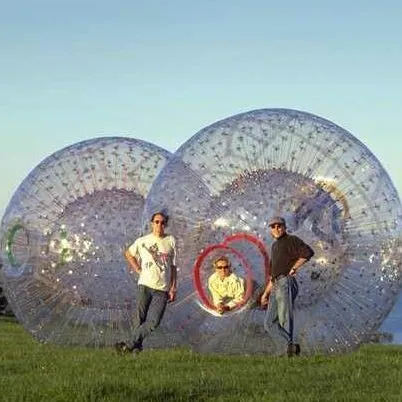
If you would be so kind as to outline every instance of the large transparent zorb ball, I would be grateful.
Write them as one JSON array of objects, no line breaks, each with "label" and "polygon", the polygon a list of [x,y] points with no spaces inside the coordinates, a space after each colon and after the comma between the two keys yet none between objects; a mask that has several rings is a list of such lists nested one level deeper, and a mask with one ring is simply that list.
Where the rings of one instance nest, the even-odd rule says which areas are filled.
[{"label": "large transparent zorb ball", "polygon": [[[258,297],[269,276],[269,254],[272,241],[267,223],[269,216],[280,215],[286,218],[288,231],[300,237],[314,249],[316,255],[302,269],[298,275],[300,291],[296,304],[296,334],[304,352],[339,352],[355,347],[380,325],[391,309],[401,289],[401,204],[390,178],[374,155],[358,140],[349,133],[331,122],[310,114],[287,109],[262,109],[230,117],[201,130],[178,149],[153,183],[145,205],[145,216],[155,207],[164,205],[170,213],[170,231],[177,237],[179,245],[179,299],[166,314],[170,317],[165,323],[171,331],[183,331],[198,350],[237,353],[261,352],[274,354],[283,352],[283,344],[274,331],[266,333],[263,328],[265,312],[258,304]],[[220,255],[227,255],[231,260],[234,273],[244,278],[246,285],[244,300],[232,311],[217,315],[207,284],[208,278],[214,271],[212,267],[213,259]]]},{"label": "large transparent zorb ball", "polygon": [[170,154],[165,150],[144,141],[119,137],[105,137],[88,140],[72,145],[53,154],[40,163],[25,179],[14,194],[7,208],[1,223],[1,245],[6,296],[19,321],[38,339],[62,344],[107,345],[131,337],[131,317],[135,302],[135,289],[132,276],[128,272],[123,252],[141,233],[144,202],[154,178],[164,166]]}]

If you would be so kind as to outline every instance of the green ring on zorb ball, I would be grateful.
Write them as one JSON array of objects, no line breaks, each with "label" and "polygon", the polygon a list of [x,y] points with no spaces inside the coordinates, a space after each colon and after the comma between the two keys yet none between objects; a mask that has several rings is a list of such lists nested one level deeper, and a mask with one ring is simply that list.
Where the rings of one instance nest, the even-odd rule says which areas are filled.
[{"label": "green ring on zorb ball", "polygon": [[15,239],[16,235],[21,229],[25,229],[23,225],[19,223],[18,223],[11,227],[11,228],[8,232],[6,240],[6,252],[7,258],[12,267],[16,268],[21,266],[21,263],[18,262],[13,252],[13,246]]}]

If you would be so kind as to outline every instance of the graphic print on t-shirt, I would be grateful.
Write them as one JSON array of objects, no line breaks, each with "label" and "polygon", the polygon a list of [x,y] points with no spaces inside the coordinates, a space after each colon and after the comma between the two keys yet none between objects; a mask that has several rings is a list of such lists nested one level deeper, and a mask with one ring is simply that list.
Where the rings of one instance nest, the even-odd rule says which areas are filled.
[{"label": "graphic print on t-shirt", "polygon": [[[166,266],[168,259],[168,253],[163,253],[159,251],[159,248],[157,243],[154,244],[148,248],[146,246],[144,242],[141,247],[145,248],[151,255],[153,260],[158,268],[162,271],[166,268]],[[152,266],[152,261],[151,261],[149,262],[148,263],[148,267]]]}]

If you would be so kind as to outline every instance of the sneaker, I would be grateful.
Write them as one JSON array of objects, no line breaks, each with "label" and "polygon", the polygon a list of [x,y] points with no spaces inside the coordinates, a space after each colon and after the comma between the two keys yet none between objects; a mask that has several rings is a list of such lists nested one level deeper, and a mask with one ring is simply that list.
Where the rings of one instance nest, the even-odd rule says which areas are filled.
[{"label": "sneaker", "polygon": [[132,350],[125,342],[119,342],[115,344],[115,349],[117,353],[122,354],[127,354],[133,351]]}]

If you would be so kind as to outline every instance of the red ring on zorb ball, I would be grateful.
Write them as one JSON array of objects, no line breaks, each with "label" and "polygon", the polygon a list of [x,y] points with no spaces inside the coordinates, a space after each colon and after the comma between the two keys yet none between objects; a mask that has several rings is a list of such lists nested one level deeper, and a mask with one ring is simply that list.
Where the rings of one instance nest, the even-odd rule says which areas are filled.
[{"label": "red ring on zorb ball", "polygon": [[193,283],[199,298],[204,305],[205,306],[212,310],[216,310],[216,308],[205,293],[202,283],[201,284],[200,271],[201,265],[210,253],[216,250],[224,250],[228,251],[236,256],[240,261],[244,268],[246,272],[246,291],[241,302],[236,305],[235,309],[238,309],[246,303],[250,297],[253,291],[253,274],[251,268],[249,264],[241,252],[225,244],[214,244],[204,249],[197,258],[194,265],[193,272]]},{"label": "red ring on zorb ball", "polygon": [[268,281],[270,277],[270,258],[267,250],[264,243],[258,238],[248,233],[236,233],[225,238],[223,244],[227,245],[237,240],[245,240],[250,242],[256,245],[263,257],[264,261],[264,267],[265,285]]}]

